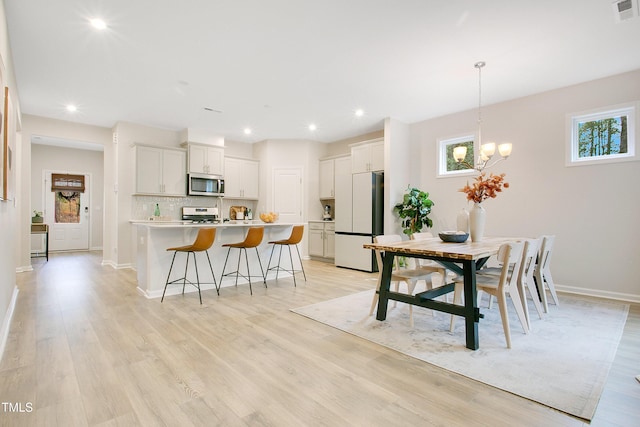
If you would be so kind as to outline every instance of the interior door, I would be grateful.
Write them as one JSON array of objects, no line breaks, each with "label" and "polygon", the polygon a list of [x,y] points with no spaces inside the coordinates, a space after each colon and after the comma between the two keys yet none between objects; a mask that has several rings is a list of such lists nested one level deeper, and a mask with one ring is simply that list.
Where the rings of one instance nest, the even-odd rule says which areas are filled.
[{"label": "interior door", "polygon": [[279,221],[284,222],[301,222],[303,217],[302,212],[302,170],[298,168],[278,168],[274,170],[273,185],[273,198],[274,202],[273,211],[279,214]]},{"label": "interior door", "polygon": [[45,172],[43,193],[45,197],[45,207],[44,220],[49,226],[49,251],[78,250],[89,250],[89,202],[90,176],[85,174],[85,192],[61,191],[52,191],[51,184],[51,171]]}]

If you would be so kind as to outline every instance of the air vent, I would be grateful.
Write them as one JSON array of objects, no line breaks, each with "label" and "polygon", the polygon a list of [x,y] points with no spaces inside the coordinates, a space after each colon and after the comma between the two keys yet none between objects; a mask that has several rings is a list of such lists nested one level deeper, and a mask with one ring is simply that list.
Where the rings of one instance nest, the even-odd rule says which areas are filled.
[{"label": "air vent", "polygon": [[616,0],[612,5],[614,14],[614,18],[616,22],[620,22],[635,18],[639,16],[638,9],[638,0]]}]

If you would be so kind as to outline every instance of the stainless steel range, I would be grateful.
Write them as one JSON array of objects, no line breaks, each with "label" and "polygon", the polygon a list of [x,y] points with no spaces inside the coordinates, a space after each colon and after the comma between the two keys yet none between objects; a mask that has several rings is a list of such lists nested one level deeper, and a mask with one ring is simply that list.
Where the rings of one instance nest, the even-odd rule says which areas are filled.
[{"label": "stainless steel range", "polygon": [[194,223],[218,223],[219,219],[218,208],[212,207],[182,207],[182,220],[187,221],[191,221]]}]

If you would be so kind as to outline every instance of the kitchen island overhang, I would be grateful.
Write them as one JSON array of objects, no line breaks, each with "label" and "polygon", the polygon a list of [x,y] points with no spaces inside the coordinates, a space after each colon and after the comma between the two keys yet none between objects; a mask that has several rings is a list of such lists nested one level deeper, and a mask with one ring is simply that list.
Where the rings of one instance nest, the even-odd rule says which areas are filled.
[{"label": "kitchen island overhang", "polygon": [[[266,271],[272,247],[268,242],[288,238],[294,225],[301,225],[301,223],[265,223],[258,221],[213,224],[209,223],[193,223],[182,221],[140,221],[130,220],[136,231],[135,235],[136,259],[135,266],[137,274],[137,292],[148,298],[161,298],[166,281],[173,252],[165,250],[171,247],[192,244],[200,228],[217,228],[215,241],[209,252],[215,277],[221,288],[235,286],[235,277],[226,276],[223,281],[221,275],[228,248],[222,248],[223,244],[243,241],[249,227],[264,226],[265,230],[263,240],[258,249],[262,267]],[[211,274],[208,268],[198,268],[202,291],[215,290]],[[249,267],[252,272],[261,271],[255,251],[248,251]],[[171,285],[167,288],[166,296],[174,295],[182,293],[182,286]],[[235,267],[237,263],[237,254],[232,250],[228,262]],[[179,269],[184,268],[185,256],[175,260]],[[190,265],[188,275],[195,280],[195,270]],[[276,272],[272,271],[267,275],[267,280],[274,279]],[[185,292],[197,292],[197,288],[189,287],[185,288]],[[241,273],[247,268],[244,260],[240,264]],[[237,284],[248,284],[248,281],[240,277]],[[288,275],[280,272],[279,278],[284,278]],[[203,256],[202,261],[207,262],[203,253],[195,256]],[[198,265],[206,265],[199,262]],[[274,258],[278,255],[277,251]]]}]

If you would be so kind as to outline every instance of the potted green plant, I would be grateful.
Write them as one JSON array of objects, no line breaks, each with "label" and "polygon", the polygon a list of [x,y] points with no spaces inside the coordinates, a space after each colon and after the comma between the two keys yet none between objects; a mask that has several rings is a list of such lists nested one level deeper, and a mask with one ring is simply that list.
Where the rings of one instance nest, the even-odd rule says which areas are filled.
[{"label": "potted green plant", "polygon": [[32,223],[43,223],[43,212],[41,211],[34,210],[33,212]]},{"label": "potted green plant", "polygon": [[424,226],[429,228],[433,225],[432,221],[428,216],[434,203],[429,197],[429,193],[420,190],[416,188],[412,188],[408,187],[403,197],[403,201],[395,205],[394,210],[399,215],[403,229],[403,233],[410,236],[414,233],[420,232]]}]

